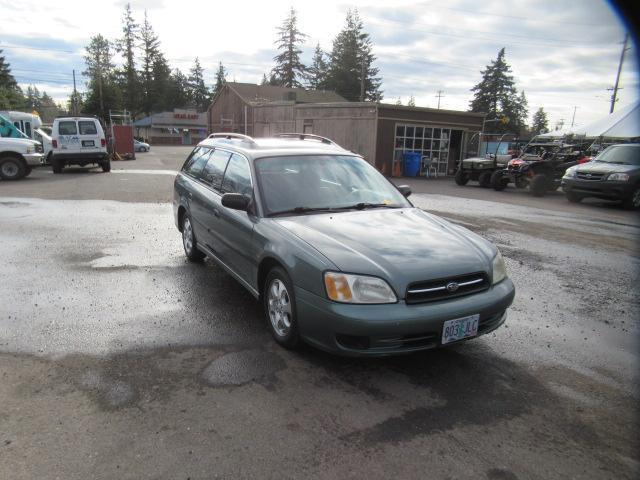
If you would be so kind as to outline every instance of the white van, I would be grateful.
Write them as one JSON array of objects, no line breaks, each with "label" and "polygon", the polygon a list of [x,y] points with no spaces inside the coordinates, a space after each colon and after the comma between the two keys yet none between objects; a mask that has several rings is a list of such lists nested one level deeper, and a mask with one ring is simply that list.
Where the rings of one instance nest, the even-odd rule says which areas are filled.
[{"label": "white van", "polygon": [[52,132],[52,153],[51,164],[54,173],[61,173],[64,167],[68,165],[76,165],[85,166],[91,164],[99,165],[104,172],[109,172],[111,168],[106,139],[104,131],[97,117],[69,117],[59,117],[54,120]]}]

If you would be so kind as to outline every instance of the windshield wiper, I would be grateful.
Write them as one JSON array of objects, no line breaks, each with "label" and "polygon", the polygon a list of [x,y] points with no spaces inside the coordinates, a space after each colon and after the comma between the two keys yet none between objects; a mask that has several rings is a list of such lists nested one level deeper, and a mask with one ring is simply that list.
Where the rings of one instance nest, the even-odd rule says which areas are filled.
[{"label": "windshield wiper", "polygon": [[312,212],[323,211],[331,212],[329,211],[335,211],[335,209],[328,207],[310,207],[300,206],[293,208],[269,213],[268,217],[294,213],[299,214]]},{"label": "windshield wiper", "polygon": [[352,205],[341,207],[336,208],[336,210],[343,210],[354,209],[361,210],[371,208],[401,208],[401,206],[393,204],[383,203],[375,203],[361,202]]}]

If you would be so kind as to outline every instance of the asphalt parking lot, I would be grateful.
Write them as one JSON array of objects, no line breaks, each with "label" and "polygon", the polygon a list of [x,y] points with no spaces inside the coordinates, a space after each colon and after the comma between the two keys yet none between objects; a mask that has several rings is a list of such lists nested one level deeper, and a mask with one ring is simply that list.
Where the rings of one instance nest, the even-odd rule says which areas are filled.
[{"label": "asphalt parking lot", "polygon": [[281,349],[271,341],[254,298],[214,263],[188,264],[171,213],[172,179],[190,150],[184,147],[154,147],[133,161],[115,162],[111,173],[73,168],[58,176],[43,168],[22,181],[0,183],[0,354],[0,478],[22,479],[41,478],[191,478],[411,478],[508,480],[538,478],[632,479],[640,476],[638,345],[639,215],[603,202],[567,203],[560,192],[538,199],[511,188],[499,193],[473,186],[458,187],[450,180],[397,180],[412,185],[414,204],[484,235],[500,247],[518,292],[505,325],[491,334],[449,348],[393,358],[357,359],[335,357],[307,347],[296,353]]}]

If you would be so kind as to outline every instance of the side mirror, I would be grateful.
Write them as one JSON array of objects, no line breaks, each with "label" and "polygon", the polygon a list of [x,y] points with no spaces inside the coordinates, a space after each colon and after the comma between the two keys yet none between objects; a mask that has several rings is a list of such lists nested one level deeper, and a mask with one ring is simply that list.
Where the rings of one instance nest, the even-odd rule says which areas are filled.
[{"label": "side mirror", "polygon": [[225,207],[236,210],[247,211],[250,203],[250,198],[242,194],[238,193],[227,193],[222,196],[222,205]]},{"label": "side mirror", "polygon": [[397,188],[404,197],[407,198],[412,194],[411,188],[407,185],[401,185],[397,186]]}]

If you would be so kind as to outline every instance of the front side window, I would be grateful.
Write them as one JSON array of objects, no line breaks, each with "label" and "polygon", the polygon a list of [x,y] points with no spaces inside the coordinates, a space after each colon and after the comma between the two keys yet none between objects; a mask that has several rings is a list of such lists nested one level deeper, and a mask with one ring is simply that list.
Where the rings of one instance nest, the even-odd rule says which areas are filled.
[{"label": "front side window", "polygon": [[229,161],[224,177],[221,190],[223,194],[226,193],[239,193],[251,196],[252,188],[250,168],[247,159],[239,155],[234,153]]},{"label": "front side window", "polygon": [[344,155],[310,155],[302,156],[267,157],[256,160],[256,173],[267,215],[299,208],[308,209],[341,209],[358,208],[358,204],[385,207],[407,207],[412,206],[385,177],[369,164],[359,157]]},{"label": "front side window", "polygon": [[61,135],[76,135],[77,133],[77,126],[75,121],[60,121],[58,127],[58,133]]},{"label": "front side window", "polygon": [[193,153],[190,159],[184,168],[185,172],[194,177],[198,178],[201,174],[204,168],[211,153],[211,149],[203,147],[198,147]]},{"label": "front side window", "polygon": [[80,121],[78,122],[79,130],[81,135],[96,135],[97,133],[97,129],[94,121]]},{"label": "front side window", "polygon": [[225,151],[216,149],[209,158],[203,171],[201,176],[203,181],[211,185],[216,190],[220,190],[227,163],[231,154]]}]

